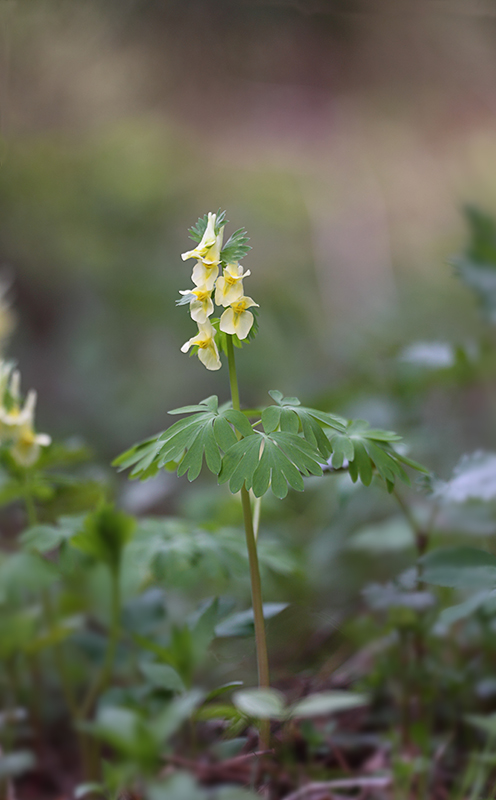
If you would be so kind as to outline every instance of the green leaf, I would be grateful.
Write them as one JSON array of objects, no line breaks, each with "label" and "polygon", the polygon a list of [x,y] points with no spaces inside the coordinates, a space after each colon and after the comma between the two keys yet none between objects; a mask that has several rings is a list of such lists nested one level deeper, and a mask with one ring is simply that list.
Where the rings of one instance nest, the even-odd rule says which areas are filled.
[{"label": "green leaf", "polygon": [[222,685],[212,690],[206,695],[205,700],[206,703],[211,701],[215,699],[221,695],[234,689],[237,689],[243,685],[243,681],[232,681]]},{"label": "green leaf", "polygon": [[464,284],[473,291],[480,304],[484,316],[492,323],[496,323],[496,222],[492,216],[488,215],[476,208],[470,206],[465,209],[466,217],[469,227],[470,238],[468,246],[463,254],[451,260],[456,273]]},{"label": "green leaf", "polygon": [[244,228],[240,228],[232,234],[228,240],[224,245],[221,251],[220,257],[222,265],[226,265],[230,263],[234,263],[240,261],[247,255],[251,248],[248,244],[249,238],[245,229]]},{"label": "green leaf", "polygon": [[283,397],[282,393],[276,390],[272,390],[268,393],[275,401],[277,405],[268,407],[262,414],[262,421],[266,432],[276,431],[279,426],[282,431],[297,433],[300,425],[304,437],[309,444],[316,449],[327,459],[332,451],[328,439],[322,428],[329,428],[343,433],[346,429],[346,420],[333,414],[302,406],[298,398],[294,397]]},{"label": "green leaf", "polygon": [[485,716],[481,715],[469,715],[465,716],[465,720],[470,724],[489,735],[492,739],[496,734],[496,712]]},{"label": "green leaf", "polygon": [[[189,229],[189,238],[198,243],[202,240],[205,231],[208,223],[208,214],[203,215],[205,216],[199,218],[196,224]],[[215,234],[218,234],[221,228],[225,226],[227,222],[226,217],[226,211],[221,212],[219,208],[216,214]]]},{"label": "green leaf", "polygon": [[33,593],[47,588],[60,578],[59,572],[53,563],[35,552],[19,552],[8,556],[0,563],[0,596],[20,596],[27,591]]},{"label": "green leaf", "polygon": [[282,720],[286,717],[284,695],[275,689],[248,689],[237,692],[233,695],[233,703],[237,709],[247,716],[256,719],[271,719]]},{"label": "green leaf", "polygon": [[219,474],[222,463],[221,450],[228,450],[236,441],[236,436],[231,425],[244,436],[254,433],[250,424],[242,413],[232,408],[218,408],[218,397],[212,396],[195,406],[188,406],[172,410],[172,414],[186,413],[191,415],[178,421],[154,439],[149,439],[118,457],[113,463],[121,470],[133,466],[130,478],[144,476],[151,466],[160,469],[164,467],[170,462],[179,462],[177,473],[180,477],[187,473],[188,480],[192,481],[197,478],[205,461],[209,469],[215,474]]},{"label": "green leaf", "polygon": [[436,585],[457,588],[491,588],[496,587],[496,556],[488,552],[471,547],[459,546],[448,548],[440,548],[429,553],[420,561],[423,566],[422,581]]},{"label": "green leaf", "polygon": [[342,691],[329,691],[311,694],[299,701],[290,708],[289,715],[293,718],[308,718],[327,715],[344,711],[365,705],[369,702],[367,696],[354,693]]},{"label": "green leaf", "polygon": [[346,541],[346,549],[355,551],[382,552],[403,550],[413,548],[415,543],[415,539],[410,526],[406,520],[402,517],[394,517],[375,524],[365,526],[352,534]]},{"label": "green leaf", "polygon": [[[254,616],[253,609],[249,609],[245,611],[236,613],[226,618],[215,627],[215,634],[217,638],[240,637],[252,636],[254,632]],[[276,616],[288,607],[288,603],[265,603],[263,606],[264,619],[267,621]]]},{"label": "green leaf", "polygon": [[264,433],[256,432],[233,445],[225,454],[219,476],[219,483],[229,482],[230,490],[235,494],[245,485],[247,489],[252,488],[255,496],[260,497],[270,488],[276,497],[281,499],[285,497],[290,486],[298,491],[303,491],[304,487],[302,475],[322,475],[321,456],[310,444],[296,434],[284,432]]},{"label": "green leaf", "polygon": [[429,473],[424,467],[400,454],[393,449],[393,445],[401,440],[400,436],[390,431],[371,429],[365,420],[356,420],[348,423],[344,433],[334,433],[329,435],[332,452],[331,466],[338,470],[347,461],[350,476],[355,483],[360,477],[361,482],[366,486],[370,485],[375,469],[386,483],[389,491],[393,489],[397,477],[408,485],[410,481],[403,467],[405,465],[424,473]]},{"label": "green leaf", "polygon": [[147,681],[154,687],[158,689],[164,689],[173,692],[184,692],[186,688],[180,676],[174,668],[168,664],[153,663],[147,662],[143,662],[140,666],[141,671]]},{"label": "green leaf", "polygon": [[23,545],[28,549],[35,550],[40,553],[50,552],[58,547],[63,543],[71,539],[74,534],[82,528],[84,517],[80,516],[72,517],[61,517],[58,521],[57,525],[36,525],[29,528],[21,535],[20,540]]},{"label": "green leaf", "polygon": [[474,594],[461,603],[447,608],[442,611],[439,617],[439,622],[444,625],[448,626],[460,620],[468,617],[484,605],[486,601],[496,597],[496,590],[486,590]]}]

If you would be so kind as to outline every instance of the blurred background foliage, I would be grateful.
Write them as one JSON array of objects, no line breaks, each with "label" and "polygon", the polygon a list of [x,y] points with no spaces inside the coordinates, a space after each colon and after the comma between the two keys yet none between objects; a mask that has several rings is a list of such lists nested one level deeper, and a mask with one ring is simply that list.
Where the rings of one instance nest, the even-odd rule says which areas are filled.
[{"label": "blurred background foliage", "polygon": [[[496,15],[492,2],[424,0],[260,2],[245,0],[84,0],[0,0],[1,48],[0,259],[18,321],[9,352],[21,362],[25,384],[39,391],[39,428],[57,437],[80,436],[103,466],[131,443],[168,425],[167,409],[217,393],[223,401],[228,397],[227,372],[210,373],[178,351],[192,334],[189,316],[173,303],[190,278],[179,254],[188,247],[187,228],[205,211],[227,207],[230,229],[247,226],[253,248],[243,264],[252,271],[252,294],[260,305],[260,335],[238,357],[244,403],[264,403],[271,387],[336,412],[400,431],[411,444],[410,452],[446,479],[464,451],[496,447],[494,419],[494,335],[478,313],[477,298],[457,280],[449,258],[463,250],[468,230],[461,211],[466,202],[496,212],[494,99]],[[309,484],[308,494],[290,497],[283,512],[277,500],[264,501],[263,525],[292,547],[315,577],[325,607],[331,597],[343,604],[370,571],[370,553],[342,545],[351,532],[388,519],[390,561],[375,564],[379,580],[406,567],[413,559],[393,498],[352,486],[342,477]],[[213,496],[210,477],[200,490],[169,474],[147,484],[121,487],[126,508],[151,514],[170,510],[191,520],[238,524],[237,505],[222,488]],[[372,529],[364,539],[381,551]],[[331,614],[321,624],[336,625]]]}]

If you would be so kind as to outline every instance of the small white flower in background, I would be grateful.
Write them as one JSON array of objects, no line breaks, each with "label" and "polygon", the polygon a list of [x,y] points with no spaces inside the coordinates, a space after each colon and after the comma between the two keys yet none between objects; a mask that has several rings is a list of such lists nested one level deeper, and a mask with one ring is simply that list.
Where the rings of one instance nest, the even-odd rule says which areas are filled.
[{"label": "small white flower in background", "polygon": [[224,270],[223,275],[217,279],[216,286],[215,300],[216,304],[225,307],[239,300],[243,295],[243,285],[242,280],[251,274],[249,269],[243,274],[243,268],[238,264],[228,264]]},{"label": "small white flower in background", "polygon": [[221,331],[230,334],[236,334],[240,340],[247,338],[254,321],[253,314],[246,309],[259,306],[251,297],[243,296],[235,302],[231,304],[221,316],[219,326]]},{"label": "small white flower in background", "polygon": [[214,311],[214,305],[211,298],[211,291],[205,286],[200,286],[195,289],[185,290],[180,290],[179,293],[190,300],[190,314],[193,320],[199,323],[205,323],[207,319]]},{"label": "small white flower in background", "polygon": [[222,364],[220,360],[217,346],[215,340],[215,330],[209,320],[204,323],[199,323],[198,326],[199,329],[197,335],[191,338],[181,347],[181,352],[186,353],[193,345],[199,348],[198,353],[198,357],[207,369],[212,370],[217,370],[221,368]]},{"label": "small white flower in background", "polygon": [[220,261],[220,253],[222,248],[223,236],[223,226],[216,235],[215,230],[217,215],[208,211],[208,220],[206,228],[200,243],[193,250],[182,253],[182,259],[197,258],[206,265],[218,265]]}]

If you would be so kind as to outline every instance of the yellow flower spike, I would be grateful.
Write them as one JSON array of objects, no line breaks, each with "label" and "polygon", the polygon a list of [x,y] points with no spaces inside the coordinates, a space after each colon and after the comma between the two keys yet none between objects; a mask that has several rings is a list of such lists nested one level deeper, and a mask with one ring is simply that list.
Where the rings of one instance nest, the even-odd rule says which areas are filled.
[{"label": "yellow flower spike", "polygon": [[190,314],[193,320],[199,323],[205,323],[214,310],[214,305],[211,296],[211,292],[206,285],[195,288],[197,289],[183,290],[178,291],[180,294],[189,298],[190,300]]},{"label": "yellow flower spike", "polygon": [[188,340],[181,348],[182,353],[186,353],[193,346],[198,346],[198,356],[200,360],[206,368],[213,371],[221,368],[222,364],[220,360],[217,346],[215,342],[215,330],[209,320],[207,319],[205,323],[198,323],[198,331],[197,335]]},{"label": "yellow flower spike", "polygon": [[228,264],[224,270],[223,276],[218,278],[216,284],[215,303],[225,307],[237,302],[243,295],[243,287],[242,280],[251,274],[249,269],[243,274],[243,268],[237,263],[232,264]]},{"label": "yellow flower spike", "polygon": [[193,283],[198,287],[202,286],[206,287],[209,291],[213,290],[218,275],[219,269],[217,264],[208,265],[199,260],[193,269],[192,278]]},{"label": "yellow flower spike", "polygon": [[206,265],[217,266],[220,262],[220,253],[222,248],[223,236],[223,226],[216,235],[215,229],[217,214],[208,211],[208,220],[206,228],[200,243],[193,250],[183,253],[181,257],[184,261],[190,258],[197,258]]},{"label": "yellow flower spike", "polygon": [[246,309],[259,306],[252,298],[246,296],[242,296],[235,302],[231,304],[221,316],[219,326],[221,331],[230,334],[236,334],[239,339],[245,339],[248,335],[254,321],[253,314]]}]

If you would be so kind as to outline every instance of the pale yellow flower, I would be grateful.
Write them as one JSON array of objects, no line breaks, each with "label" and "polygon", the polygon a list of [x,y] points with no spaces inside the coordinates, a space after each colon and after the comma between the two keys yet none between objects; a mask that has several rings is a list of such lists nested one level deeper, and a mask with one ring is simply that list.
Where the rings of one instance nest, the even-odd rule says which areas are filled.
[{"label": "pale yellow flower", "polygon": [[218,265],[220,261],[220,253],[222,248],[223,236],[223,227],[221,227],[218,233],[215,232],[216,218],[216,214],[208,211],[208,220],[206,228],[200,243],[192,250],[182,254],[182,259],[197,258],[207,265]]},{"label": "pale yellow flower", "polygon": [[189,296],[190,302],[190,314],[193,320],[199,323],[205,323],[214,310],[214,305],[211,296],[211,290],[208,290],[206,286],[200,286],[195,289],[185,290],[180,290],[179,293],[185,296]]},{"label": "pale yellow flower", "polygon": [[222,364],[220,360],[217,346],[215,340],[215,330],[208,319],[203,323],[198,323],[198,331],[197,335],[188,340],[181,348],[181,351],[185,353],[193,346],[198,346],[198,357],[207,369],[212,370],[217,370],[221,368]]},{"label": "pale yellow flower", "polygon": [[206,287],[209,291],[213,290],[219,270],[218,264],[206,264],[199,260],[192,271],[192,282],[198,287],[202,286]]},{"label": "pale yellow flower", "polygon": [[20,377],[19,372],[15,371],[11,376],[8,389],[11,402],[11,407],[0,406],[0,438],[11,443],[10,452],[17,463],[24,467],[32,466],[38,460],[42,446],[48,446],[51,442],[51,438],[46,434],[36,434],[34,428],[34,415],[37,397],[36,392],[32,389],[28,394],[22,408],[19,401]]},{"label": "pale yellow flower", "polygon": [[243,295],[243,285],[242,280],[251,274],[249,269],[244,274],[241,265],[237,264],[228,264],[225,268],[222,276],[217,279],[216,286],[215,300],[216,304],[226,307],[239,300]]},{"label": "pale yellow flower", "polygon": [[29,467],[36,463],[40,455],[41,447],[48,446],[51,442],[51,437],[46,434],[36,434],[31,425],[25,425],[20,427],[14,443],[10,450],[11,455],[20,466]]},{"label": "pale yellow flower", "polygon": [[242,296],[228,307],[221,316],[219,326],[221,331],[230,334],[236,334],[239,339],[245,339],[248,335],[254,321],[253,314],[246,309],[253,307],[258,307],[258,304],[254,302],[252,298],[246,296]]}]

